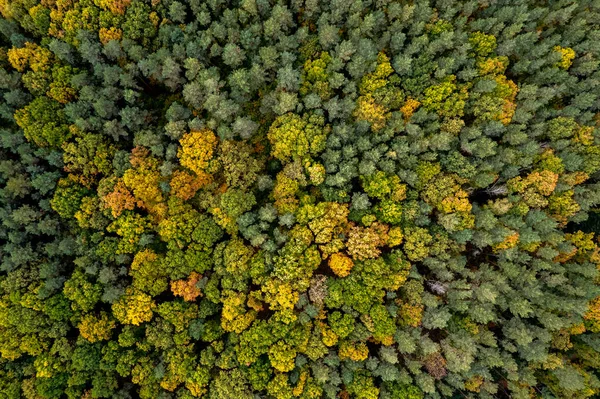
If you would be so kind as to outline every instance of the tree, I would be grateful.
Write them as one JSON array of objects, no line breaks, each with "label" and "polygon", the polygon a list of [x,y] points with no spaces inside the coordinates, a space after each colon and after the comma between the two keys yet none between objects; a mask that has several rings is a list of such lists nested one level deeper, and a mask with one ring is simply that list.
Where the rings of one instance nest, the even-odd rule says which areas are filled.
[{"label": "tree", "polygon": [[598,99],[598,7],[588,1],[457,2],[339,1],[325,2],[88,0],[74,1],[0,0],[0,339],[0,397],[53,398],[338,398],[545,397],[592,398],[600,395],[598,341],[600,310],[598,223],[600,154]]},{"label": "tree", "polygon": [[68,139],[71,135],[65,119],[64,111],[58,102],[47,97],[37,97],[29,104],[15,113],[15,119],[17,123],[23,130],[26,138],[41,147],[58,147]]},{"label": "tree", "polygon": [[201,296],[201,290],[197,286],[198,283],[202,276],[195,272],[192,272],[189,277],[185,280],[178,280],[171,282],[171,290],[175,296],[181,296],[186,301],[193,301],[199,296]]},{"label": "tree", "polygon": [[74,310],[78,310],[83,312],[87,312],[94,308],[95,304],[100,300],[101,294],[101,287],[97,284],[90,282],[86,277],[81,270],[77,269],[73,274],[70,279],[65,282],[65,285],[63,290],[65,297],[72,301],[71,305]]},{"label": "tree", "polygon": [[94,315],[88,314],[83,317],[79,325],[80,335],[91,343],[104,340],[110,340],[111,336],[111,330],[115,328],[116,324],[114,320],[110,319],[106,313],[102,312],[99,317],[95,317]]},{"label": "tree", "polygon": [[307,157],[316,155],[324,149],[326,137],[330,128],[324,124],[324,118],[317,115],[304,115],[302,117],[292,113],[288,113],[277,118],[272,124],[269,129],[268,137],[270,142],[273,147],[273,156],[282,161],[287,161],[291,159],[297,159],[301,160]]},{"label": "tree", "polygon": [[177,155],[180,160],[181,165],[191,170],[201,179],[206,179],[207,170],[210,170],[211,161],[217,143],[217,139],[213,132],[209,130],[193,131],[184,135],[180,141],[181,147],[178,151]]},{"label": "tree", "polygon": [[153,315],[153,311],[156,305],[150,296],[134,289],[128,289],[125,295],[122,296],[118,301],[113,304],[112,308],[114,316],[122,323],[125,324],[139,325],[152,319]]}]

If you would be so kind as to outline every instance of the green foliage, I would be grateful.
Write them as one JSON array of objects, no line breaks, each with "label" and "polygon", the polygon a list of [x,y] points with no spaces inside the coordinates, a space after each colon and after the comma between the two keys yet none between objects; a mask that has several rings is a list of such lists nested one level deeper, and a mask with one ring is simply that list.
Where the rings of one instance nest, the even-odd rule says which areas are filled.
[{"label": "green foliage", "polygon": [[88,191],[84,187],[68,179],[62,179],[58,181],[57,189],[55,191],[54,196],[50,202],[53,209],[64,219],[72,219],[81,206],[82,200]]},{"label": "green foliage", "polygon": [[58,147],[69,138],[70,132],[66,122],[64,111],[59,102],[44,96],[37,97],[29,104],[15,113],[15,120],[22,129],[26,138],[41,147]]},{"label": "green foliage", "polygon": [[598,91],[600,8],[592,1],[455,2],[349,1],[179,0],[0,0],[0,398],[235,398],[318,399],[322,398],[405,399],[476,397],[592,398],[600,396],[600,265],[597,208],[600,203],[600,143]]},{"label": "green foliage", "polygon": [[325,148],[325,141],[328,133],[329,127],[324,125],[324,118],[316,115],[305,115],[301,117],[293,113],[289,113],[279,117],[274,121],[269,130],[268,137],[273,147],[273,156],[282,161],[287,161],[291,159],[298,159],[303,160],[308,157],[316,155]]}]

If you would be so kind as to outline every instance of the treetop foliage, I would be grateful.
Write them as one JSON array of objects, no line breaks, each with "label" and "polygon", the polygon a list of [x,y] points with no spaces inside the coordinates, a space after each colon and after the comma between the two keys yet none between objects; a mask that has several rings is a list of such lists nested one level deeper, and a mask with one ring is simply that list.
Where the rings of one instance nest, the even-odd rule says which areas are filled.
[{"label": "treetop foliage", "polygon": [[600,203],[600,4],[592,0],[561,1],[239,0],[0,0],[0,397],[36,399],[81,398],[252,399],[590,398],[600,396],[600,247],[596,212]]}]

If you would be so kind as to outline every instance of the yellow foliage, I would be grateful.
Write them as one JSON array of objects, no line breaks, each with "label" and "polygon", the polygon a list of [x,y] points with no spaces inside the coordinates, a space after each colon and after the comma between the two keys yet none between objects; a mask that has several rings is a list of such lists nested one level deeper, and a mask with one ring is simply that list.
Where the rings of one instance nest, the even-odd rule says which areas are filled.
[{"label": "yellow foliage", "polygon": [[464,385],[465,389],[471,392],[480,392],[480,388],[484,381],[484,380],[482,376],[477,375],[464,382]]},{"label": "yellow foliage", "polygon": [[360,342],[356,343],[349,341],[344,341],[340,344],[338,354],[340,359],[343,360],[349,359],[355,361],[362,361],[367,359],[369,353],[368,348],[364,342]]},{"label": "yellow foliage", "polygon": [[547,170],[551,171],[560,175],[564,172],[564,166],[561,158],[554,154],[554,150],[550,149],[547,149],[539,155],[536,160],[536,169],[541,170]]},{"label": "yellow foliage", "polygon": [[307,380],[309,376],[309,374],[307,370],[306,370],[301,373],[298,381],[296,387],[292,390],[292,394],[296,397],[301,395],[304,390],[305,385]]},{"label": "yellow foliage", "polygon": [[35,335],[31,334],[25,336],[21,338],[21,341],[19,347],[20,350],[30,355],[34,356],[38,356],[45,352],[49,350],[47,343],[41,340]]},{"label": "yellow foliage", "polygon": [[400,110],[404,116],[404,120],[407,121],[410,119],[416,110],[421,104],[418,100],[412,98],[408,98],[400,109]]},{"label": "yellow foliage", "polygon": [[150,296],[142,292],[129,288],[124,296],[123,296],[116,302],[112,306],[113,313],[118,320],[124,324],[128,324],[139,325],[152,319],[153,315],[153,310],[156,306],[156,305]]},{"label": "yellow foliage", "polygon": [[360,121],[362,120],[367,121],[371,124],[371,128],[375,131],[382,129],[390,115],[389,111],[384,106],[377,103],[371,93],[358,98],[357,106],[354,112],[356,119]]},{"label": "yellow foliage", "polygon": [[260,299],[260,292],[254,291],[248,295],[247,307],[248,306],[253,309],[257,312],[260,312],[264,308],[263,304]]},{"label": "yellow foliage", "polygon": [[497,56],[499,57],[480,58],[477,62],[477,67],[480,75],[484,76],[490,74],[503,74],[509,63],[509,59],[505,56]]},{"label": "yellow foliage", "polygon": [[111,330],[115,328],[116,324],[113,319],[109,319],[106,313],[102,312],[99,318],[91,314],[87,314],[83,316],[78,326],[81,336],[90,342],[94,343],[98,341],[107,340],[111,339]]},{"label": "yellow foliage", "polygon": [[272,194],[275,201],[275,206],[280,214],[289,213],[294,213],[298,206],[298,199],[294,198],[300,187],[299,182],[288,177],[285,173],[281,172],[276,175],[276,182]]},{"label": "yellow foliage", "polygon": [[278,159],[284,162],[291,160],[306,160],[311,156],[316,155],[325,149],[326,141],[328,135],[331,129],[330,125],[326,125],[324,117],[314,114],[306,114],[302,117],[293,113],[287,113],[276,118],[270,127],[267,135],[268,139],[272,146],[272,155]]},{"label": "yellow foliage", "polygon": [[263,285],[262,290],[265,296],[265,302],[269,303],[272,310],[293,310],[293,309],[299,298],[299,293],[293,290],[290,283],[279,280],[275,278],[272,278]]},{"label": "yellow foliage", "polygon": [[20,298],[19,304],[24,307],[38,311],[44,311],[44,302],[38,294],[42,285],[37,285],[37,287],[28,292],[22,294]]},{"label": "yellow foliage", "polygon": [[146,217],[144,217],[137,213],[128,213],[121,216],[107,227],[107,231],[110,232],[115,233],[121,237],[117,251],[117,253],[127,253],[132,252],[135,250],[141,236],[151,225]]},{"label": "yellow foliage", "polygon": [[330,347],[336,344],[337,344],[339,338],[329,327],[325,326],[321,329],[322,338],[322,342],[328,347]]},{"label": "yellow foliage", "polygon": [[225,291],[222,298],[223,308],[221,318],[221,327],[226,331],[240,333],[249,327],[256,317],[256,313],[254,310],[246,308],[246,296],[244,293],[231,291]]},{"label": "yellow foliage", "polygon": [[354,265],[353,261],[345,255],[340,253],[334,253],[330,258],[328,263],[330,268],[336,275],[340,277],[344,277],[348,276],[351,270]]},{"label": "yellow foliage", "polygon": [[215,207],[210,210],[215,220],[219,225],[227,230],[228,229],[235,230],[236,224],[235,219],[229,216],[219,207]]},{"label": "yellow foliage", "polygon": [[35,368],[36,372],[35,376],[39,378],[49,378],[53,377],[60,368],[59,364],[57,364],[57,358],[46,353],[36,357],[33,364]]},{"label": "yellow foliage", "polygon": [[470,333],[476,336],[479,332],[479,325],[471,320],[470,317],[468,317],[460,319],[459,324],[460,326]]},{"label": "yellow foliage", "polygon": [[587,173],[583,172],[572,172],[574,173],[569,173],[565,174],[560,177],[561,181],[571,186],[573,186],[578,185],[583,183],[589,179],[589,175]]},{"label": "yellow foliage", "polygon": [[520,236],[518,232],[514,232],[514,233],[508,236],[501,242],[493,246],[494,251],[499,251],[509,249],[514,247],[518,244],[519,238]]},{"label": "yellow foliage", "polygon": [[584,323],[578,323],[578,324],[571,326],[568,331],[570,335],[580,335],[584,333],[585,333],[586,329]]},{"label": "yellow foliage", "polygon": [[375,68],[375,72],[369,73],[365,75],[360,83],[360,94],[365,95],[370,95],[376,90],[386,86],[388,83],[387,79],[394,71],[388,57],[384,53],[380,53],[377,57],[377,65]]},{"label": "yellow foliage", "polygon": [[48,50],[34,43],[26,42],[25,47],[17,48],[12,48],[7,51],[8,60],[13,68],[20,72],[24,72],[29,67],[34,72],[46,72],[52,65],[52,53]]},{"label": "yellow foliage", "polygon": [[369,95],[376,91],[376,90],[386,86],[388,82],[387,78],[393,73],[393,69],[387,56],[382,52],[378,53],[377,65],[375,71],[364,76],[360,84],[360,93],[363,95]]},{"label": "yellow foliage", "polygon": [[535,241],[537,242],[523,243],[519,243],[519,247],[523,250],[531,253],[535,252],[541,246],[541,242],[539,241]]},{"label": "yellow foliage", "polygon": [[75,213],[74,217],[77,221],[80,227],[85,228],[96,228],[99,226],[95,222],[99,217],[103,208],[100,201],[98,197],[84,197],[82,199],[80,209]]},{"label": "yellow foliage", "polygon": [[459,189],[454,195],[447,197],[442,200],[438,206],[439,210],[444,213],[463,212],[470,212],[472,208],[472,205],[469,201],[467,192],[461,189]]},{"label": "yellow foliage", "polygon": [[501,110],[494,118],[507,126],[511,121],[514,115],[516,108],[515,98],[518,92],[518,87],[512,80],[508,80],[505,75],[500,75],[495,78],[497,85],[495,91],[501,98],[505,98]]},{"label": "yellow foliage", "polygon": [[132,192],[137,201],[136,205],[141,208],[146,209],[152,214],[160,219],[166,215],[167,209],[162,191],[160,188],[160,184],[163,179],[158,169],[158,161],[149,155],[149,151],[142,147],[137,147],[132,150],[130,162],[134,167],[126,171],[123,176],[123,182]]},{"label": "yellow foliage", "polygon": [[349,214],[348,205],[335,202],[322,202],[317,205],[307,204],[298,209],[296,215],[298,223],[303,224],[307,224],[314,237],[314,242],[318,244],[323,258],[324,259],[331,254],[338,252],[344,247],[343,241],[340,237],[347,231],[348,225],[347,215]]},{"label": "yellow foliage", "polygon": [[402,244],[404,236],[401,227],[396,226],[392,227],[391,227],[388,233],[388,237],[387,244],[390,247],[395,247],[401,244]]},{"label": "yellow foliage", "polygon": [[499,96],[499,97],[507,99],[514,101],[518,92],[518,87],[513,81],[508,79],[505,75],[497,75],[494,79],[496,83],[496,87],[493,92]]},{"label": "yellow foliage", "polygon": [[594,142],[594,126],[580,126],[575,132],[573,139],[574,142],[582,144],[588,146],[592,145]]},{"label": "yellow foliage", "polygon": [[594,333],[600,332],[600,297],[597,297],[589,303],[587,312],[584,316],[586,326],[588,330]]},{"label": "yellow foliage", "polygon": [[152,24],[156,27],[158,27],[160,20],[160,16],[159,18],[158,14],[154,11],[149,14],[149,19]]},{"label": "yellow foliage", "polygon": [[540,172],[534,172],[529,175],[526,180],[527,184],[532,186],[541,194],[547,196],[551,194],[554,190],[558,179],[558,175],[549,171],[545,170]]},{"label": "yellow foliage", "polygon": [[525,179],[519,176],[509,180],[506,184],[510,191],[522,193],[522,197],[526,204],[531,207],[537,207],[541,208],[547,206],[548,200],[544,198],[552,194],[558,181],[558,174],[549,170],[533,171]]},{"label": "yellow foliage", "polygon": [[576,55],[575,51],[571,48],[567,47],[555,46],[553,50],[561,54],[561,60],[555,65],[561,68],[567,70],[572,64],[572,62]]},{"label": "yellow foliage", "polygon": [[[192,396],[197,397],[201,397],[208,391],[206,387],[206,384],[197,382],[192,380],[189,380],[185,382],[185,386],[190,392]],[[191,378],[193,378],[193,373]],[[198,372],[194,373],[195,374]]]},{"label": "yellow foliage", "polygon": [[[392,75],[394,71],[389,59],[385,53],[379,52],[377,60],[377,64],[374,72],[366,74],[362,79],[359,85],[359,96],[356,107],[353,114],[357,120],[370,122],[372,131],[377,131],[381,129],[385,126],[387,120],[391,115],[389,106],[397,107],[399,105],[390,105],[388,102],[386,107],[381,103],[380,94],[391,88],[392,90],[396,89],[389,86],[392,79]],[[410,98],[402,109],[405,119],[409,118],[418,106],[419,102]],[[396,97],[398,101],[402,101],[402,93],[398,88],[391,97]]]},{"label": "yellow foliage", "polygon": [[331,93],[331,89],[328,79],[330,74],[327,70],[327,66],[331,63],[332,59],[328,52],[321,52],[319,58],[306,60],[301,78],[302,81],[300,89],[300,93],[303,97],[312,92],[317,93],[323,100],[328,99]]},{"label": "yellow foliage", "polygon": [[101,27],[99,30],[99,38],[101,42],[101,43],[105,44],[113,40],[118,41],[122,38],[122,33],[121,29],[113,27],[107,28]]},{"label": "yellow foliage", "polygon": [[131,265],[131,270],[141,270],[142,264],[147,263],[152,263],[158,261],[159,257],[156,253],[149,249],[144,249],[135,255]]},{"label": "yellow foliage", "polygon": [[212,176],[204,172],[195,176],[185,171],[178,170],[173,173],[170,183],[171,191],[172,195],[185,201],[192,198],[200,188],[208,184],[212,181]]},{"label": "yellow foliage", "polygon": [[548,210],[553,218],[555,218],[562,225],[566,224],[569,218],[577,213],[580,209],[580,205],[575,201],[573,189],[556,194],[553,194],[548,200]]},{"label": "yellow foliage", "polygon": [[469,41],[476,55],[484,57],[496,50],[497,42],[495,36],[483,33],[483,32],[478,31],[470,34]]},{"label": "yellow foliage", "polygon": [[466,84],[459,87],[455,82],[457,77],[453,75],[449,75],[439,84],[430,86],[424,90],[424,96],[422,100],[422,104],[428,111],[435,111],[441,116],[450,117],[463,116],[467,98],[469,97]]},{"label": "yellow foliage", "polygon": [[311,183],[316,186],[321,184],[324,182],[326,175],[326,171],[324,166],[318,163],[314,163],[306,167],[309,177]]},{"label": "yellow foliage", "polygon": [[180,383],[180,381],[174,376],[166,375],[160,382],[160,386],[167,391],[172,392],[177,388]]},{"label": "yellow foliage", "polygon": [[178,151],[177,155],[180,160],[181,165],[191,170],[201,177],[204,177],[206,172],[210,165],[210,161],[213,157],[213,154],[217,144],[217,138],[211,130],[206,129],[201,131],[193,131],[186,134],[180,139],[181,148]]},{"label": "yellow foliage", "polygon": [[355,260],[363,260],[378,257],[381,252],[379,247],[384,246],[388,238],[388,226],[380,223],[373,223],[372,225],[366,228],[356,226],[351,229],[348,234],[347,249],[348,254]]},{"label": "yellow foliage", "polygon": [[582,252],[586,251],[590,251],[596,249],[596,245],[594,242],[594,232],[586,233],[582,231],[577,231],[573,233],[565,233],[565,239],[569,241],[578,248],[578,250]]},{"label": "yellow foliage", "polygon": [[123,15],[130,4],[132,0],[94,0],[95,4],[105,10],[109,11],[114,14]]},{"label": "yellow foliage", "polygon": [[278,371],[283,372],[288,372],[294,369],[295,365],[295,359],[297,352],[288,344],[283,341],[279,341],[275,344],[269,348],[269,359],[273,368]]},{"label": "yellow foliage", "polygon": [[398,311],[398,315],[403,324],[407,326],[413,327],[417,327],[421,324],[423,313],[424,305],[420,304],[401,303]]}]

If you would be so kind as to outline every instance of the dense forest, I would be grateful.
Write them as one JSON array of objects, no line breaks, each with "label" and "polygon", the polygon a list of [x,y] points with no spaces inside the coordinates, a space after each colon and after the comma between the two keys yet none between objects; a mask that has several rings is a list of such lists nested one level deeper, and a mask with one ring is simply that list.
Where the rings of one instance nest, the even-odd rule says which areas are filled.
[{"label": "dense forest", "polygon": [[600,1],[591,0],[0,0],[0,398],[287,399],[600,398],[600,218],[596,212],[600,205]]}]

